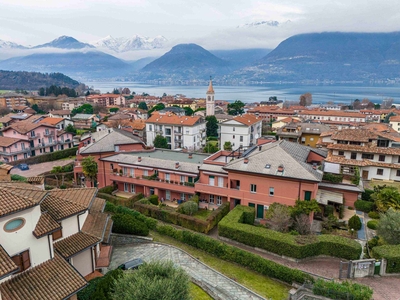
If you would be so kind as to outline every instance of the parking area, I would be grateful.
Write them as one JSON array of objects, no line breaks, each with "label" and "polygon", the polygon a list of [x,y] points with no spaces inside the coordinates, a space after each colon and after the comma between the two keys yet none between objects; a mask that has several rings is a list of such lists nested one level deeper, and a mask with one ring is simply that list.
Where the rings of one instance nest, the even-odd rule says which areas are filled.
[{"label": "parking area", "polygon": [[73,159],[66,159],[64,160],[60,160],[31,165],[29,165],[29,170],[22,171],[16,167],[13,168],[10,173],[20,175],[26,177],[31,177],[38,176],[46,172],[48,172],[52,170],[54,166],[64,166],[73,162],[75,160]]}]

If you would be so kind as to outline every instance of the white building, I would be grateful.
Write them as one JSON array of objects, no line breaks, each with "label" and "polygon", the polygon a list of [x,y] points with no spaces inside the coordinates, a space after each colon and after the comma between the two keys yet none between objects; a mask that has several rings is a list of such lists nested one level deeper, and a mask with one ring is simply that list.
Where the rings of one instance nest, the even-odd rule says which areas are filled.
[{"label": "white building", "polygon": [[168,113],[162,114],[158,112],[154,112],[146,122],[146,128],[147,146],[154,146],[154,140],[158,134],[167,139],[169,149],[186,149],[190,151],[195,151],[200,149],[205,145],[206,139],[206,123],[202,117],[198,116],[178,116],[172,113]]},{"label": "white building", "polygon": [[214,100],[215,93],[213,87],[211,77],[210,79],[209,86],[206,95],[206,116],[211,116],[215,114],[215,98]]},{"label": "white building", "polygon": [[237,149],[241,146],[245,148],[251,146],[256,145],[257,139],[261,137],[262,129],[262,118],[260,118],[250,114],[243,114],[245,115],[236,116],[229,120],[219,123],[220,141],[220,149],[223,150],[225,142],[231,142],[233,149]]}]

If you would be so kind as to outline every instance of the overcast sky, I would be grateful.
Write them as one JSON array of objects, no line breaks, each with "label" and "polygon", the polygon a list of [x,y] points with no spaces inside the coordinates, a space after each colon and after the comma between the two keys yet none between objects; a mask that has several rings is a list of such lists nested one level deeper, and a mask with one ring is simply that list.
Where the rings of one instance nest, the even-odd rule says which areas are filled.
[{"label": "overcast sky", "polygon": [[[251,48],[273,48],[286,38],[294,34],[307,32],[338,31],[386,32],[400,30],[400,0],[272,0],[268,1],[246,0],[116,0],[0,0],[0,39],[15,42],[26,46],[45,43],[62,35],[72,36],[83,42],[92,42],[109,35],[116,37],[139,35],[153,37],[159,35],[165,36],[172,45],[183,42],[195,42],[208,49]],[[237,26],[252,22],[269,20],[278,21],[284,25],[273,27],[265,25],[251,28]]]}]

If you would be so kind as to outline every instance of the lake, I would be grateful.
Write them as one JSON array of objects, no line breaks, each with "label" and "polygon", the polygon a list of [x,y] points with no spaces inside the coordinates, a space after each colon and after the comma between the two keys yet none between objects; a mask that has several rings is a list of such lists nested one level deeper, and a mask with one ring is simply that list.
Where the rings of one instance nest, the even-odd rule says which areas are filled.
[{"label": "lake", "polygon": [[[386,98],[393,98],[395,104],[400,104],[400,87],[394,86],[349,86],[313,85],[275,85],[266,86],[222,86],[214,85],[215,97],[216,100],[223,100],[232,101],[238,99],[244,102],[255,102],[266,101],[271,96],[277,96],[279,100],[298,100],[301,94],[309,92],[313,95],[313,103],[325,103],[329,101],[336,103],[349,103],[353,100],[367,98],[373,102],[379,103]],[[169,95],[183,94],[190,98],[204,98],[207,90],[207,86],[167,86],[143,84],[135,82],[91,82],[86,84],[99,90],[103,93],[112,92],[114,88],[128,88],[138,94],[147,93],[153,96],[162,96],[164,92]]]}]

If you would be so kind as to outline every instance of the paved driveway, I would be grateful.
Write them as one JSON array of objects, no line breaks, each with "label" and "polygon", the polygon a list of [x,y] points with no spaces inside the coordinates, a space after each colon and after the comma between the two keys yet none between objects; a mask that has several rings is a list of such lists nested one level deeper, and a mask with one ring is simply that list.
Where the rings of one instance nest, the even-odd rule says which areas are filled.
[{"label": "paved driveway", "polygon": [[115,269],[121,264],[129,260],[136,258],[141,258],[147,262],[154,260],[171,260],[175,264],[181,267],[196,281],[204,285],[210,290],[212,294],[217,295],[218,299],[235,300],[244,299],[248,300],[255,299],[265,299],[260,296],[252,292],[246,288],[205,265],[183,251],[171,246],[154,243],[139,243],[141,244],[121,245],[115,245],[114,248],[109,269]]},{"label": "paved driveway", "polygon": [[20,175],[26,177],[31,177],[38,176],[44,173],[52,170],[54,166],[63,166],[71,163],[75,160],[73,159],[68,159],[64,160],[60,160],[42,163],[39,164],[29,165],[29,170],[23,171],[15,167],[12,169],[10,173]]}]

